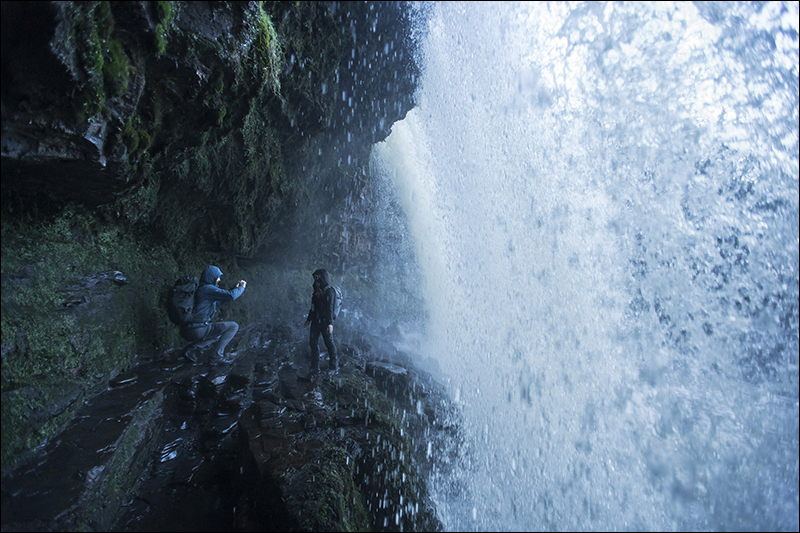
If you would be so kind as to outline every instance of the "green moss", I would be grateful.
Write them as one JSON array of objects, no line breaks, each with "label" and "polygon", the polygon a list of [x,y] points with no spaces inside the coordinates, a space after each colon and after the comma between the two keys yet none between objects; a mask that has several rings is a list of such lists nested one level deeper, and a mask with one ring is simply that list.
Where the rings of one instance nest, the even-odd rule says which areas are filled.
[{"label": "green moss", "polygon": [[260,107],[256,99],[250,101],[250,108],[248,113],[245,118],[242,130],[244,144],[245,154],[250,162],[255,161],[260,142],[261,136],[265,130],[265,118],[261,113]]},{"label": "green moss", "polygon": [[104,62],[104,67],[103,72],[106,85],[111,87],[114,95],[120,97],[125,95],[128,91],[131,72],[131,65],[130,61],[124,52],[120,41],[114,37],[107,40],[107,58]]},{"label": "green moss", "polygon": [[67,67],[79,81],[78,90],[74,95],[73,104],[78,123],[85,123],[97,115],[107,111],[107,98],[112,97],[123,97],[129,89],[134,69],[130,59],[126,54],[120,37],[115,33],[115,23],[111,8],[110,2],[70,2],[66,3],[64,20],[60,23],[66,25],[67,42],[55,45],[60,52],[60,57]]},{"label": "green moss", "polygon": [[[242,130],[221,135],[215,130],[206,131],[201,137],[202,145],[186,149],[173,159],[174,167],[166,171],[170,176],[167,192],[162,188],[157,210],[161,215],[160,221],[169,235],[183,236],[194,234],[194,246],[204,246],[198,239],[207,234],[225,235],[224,247],[237,250],[245,254],[252,253],[268,234],[268,221],[276,214],[269,207],[275,204],[274,193],[286,179],[280,161],[281,157],[279,145],[267,123],[267,116],[263,115],[254,98]],[[210,210],[214,205],[221,216],[209,217],[203,220],[209,226],[197,227],[200,219],[182,216],[184,210],[181,206],[187,190],[192,191],[198,210],[207,203]]]},{"label": "green moss", "polygon": [[155,422],[164,400],[163,391],[158,391],[138,409],[134,418],[116,444],[111,461],[105,466],[101,477],[87,499],[81,503],[76,518],[76,531],[107,531],[116,518],[120,508],[129,496],[130,489],[147,462],[151,460],[151,455],[155,448],[157,441],[153,436],[158,429]]},{"label": "green moss", "polygon": [[77,59],[87,78],[88,82],[76,100],[78,104],[79,121],[84,122],[105,108],[105,89],[103,77],[104,58],[103,53],[103,40],[98,30],[95,13],[99,19],[106,14],[105,2],[87,2],[85,3],[71,3],[67,8],[68,19],[67,23],[71,24],[70,35],[77,46]]},{"label": "green moss", "polygon": [[141,118],[137,116],[131,116],[126,122],[122,131],[123,141],[130,153],[136,152],[139,146],[140,138],[140,134]]},{"label": "green moss", "polygon": [[[150,148],[157,132],[160,129],[163,112],[161,108],[161,102],[158,97],[151,94],[149,99],[150,107],[144,113],[131,115],[125,123],[122,132],[122,139],[128,151],[130,164],[136,164],[145,155]],[[149,121],[146,115],[152,115]]]},{"label": "green moss", "polygon": [[[36,386],[29,386],[13,388],[7,383],[3,383],[2,420],[2,458],[3,472],[8,465],[13,465],[20,451],[36,448],[40,443],[59,431],[72,417],[81,404],[84,396],[83,389],[77,380],[37,374]],[[30,418],[39,418],[39,423],[31,425]],[[47,416],[37,416],[44,412]]]},{"label": "green moss", "polygon": [[270,16],[264,11],[263,2],[257,2],[254,8],[248,9],[245,13],[245,18],[250,30],[255,37],[255,41],[251,48],[251,57],[255,74],[260,83],[270,88],[273,93],[280,94],[280,73],[282,66],[281,54],[282,54],[280,43]]},{"label": "green moss", "polygon": [[156,28],[155,35],[155,42],[156,50],[158,54],[164,54],[166,51],[167,38],[166,37],[166,31],[164,25],[159,23]]},{"label": "green moss", "polygon": [[370,531],[369,517],[362,495],[354,481],[355,475],[354,464],[345,450],[338,447],[331,447],[326,449],[324,454],[316,464],[307,464],[293,475],[288,483],[290,495],[286,504],[295,510],[295,514],[299,519],[299,529],[305,531]]},{"label": "green moss", "polygon": [[124,218],[129,222],[134,224],[143,223],[147,224],[150,223],[158,202],[158,195],[160,188],[160,179],[158,174],[151,174],[134,192],[124,197],[114,206],[112,206],[111,211]]},{"label": "green moss", "polygon": [[[2,369],[3,415],[2,459],[4,469],[21,453],[38,445],[60,427],[62,419],[47,412],[48,407],[60,403],[60,395],[76,388],[87,393],[99,387],[115,373],[130,366],[137,356],[180,341],[174,328],[165,329],[166,315],[161,302],[165,285],[178,277],[175,258],[163,248],[148,241],[141,242],[129,232],[80,211],[69,209],[50,221],[40,224],[3,221],[2,238]],[[118,286],[103,276],[114,269],[123,272],[130,283]],[[25,395],[9,396],[12,391],[29,391]],[[96,293],[92,291],[100,283],[107,284]],[[54,387],[53,383],[62,383],[66,387]],[[22,403],[14,405],[15,396]]]},{"label": "green moss", "polygon": [[175,14],[175,10],[173,7],[173,2],[165,1],[158,1],[157,6],[158,16],[161,23],[168,25],[172,23]]},{"label": "green moss", "polygon": [[161,128],[164,118],[164,101],[161,88],[157,85],[154,85],[147,95],[149,106],[148,112],[149,120],[149,126],[148,130],[152,132],[153,138]]},{"label": "green moss", "polygon": [[[336,432],[341,432],[339,438],[342,443],[357,443],[360,453],[350,457],[348,472],[361,499],[353,498],[336,479],[323,478],[321,483],[326,491],[338,492],[339,499],[357,508],[363,506],[370,520],[367,530],[429,530],[432,524],[426,522],[429,517],[424,513],[416,513],[417,505],[423,503],[424,483],[419,477],[413,462],[415,451],[408,433],[404,431],[393,401],[377,388],[373,380],[360,373],[342,375],[336,379],[322,384],[322,394],[325,405],[336,405],[338,410],[347,413],[357,422],[343,425]],[[342,516],[328,508],[318,506],[308,511],[324,516]],[[314,494],[324,501],[329,498],[324,494]],[[325,527],[330,521],[319,520]]]},{"label": "green moss", "polygon": [[154,33],[155,45],[157,54],[165,54],[168,41],[168,34],[171,30],[173,24],[173,20],[176,12],[176,7],[173,6],[173,2],[163,1],[157,2],[158,22]]}]

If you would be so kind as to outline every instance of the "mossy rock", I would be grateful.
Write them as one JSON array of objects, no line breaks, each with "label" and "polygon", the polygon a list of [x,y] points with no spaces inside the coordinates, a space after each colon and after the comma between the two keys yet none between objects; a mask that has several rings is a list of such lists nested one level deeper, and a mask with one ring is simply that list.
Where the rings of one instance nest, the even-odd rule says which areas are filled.
[{"label": "mossy rock", "polygon": [[349,461],[349,456],[345,450],[335,447],[326,449],[317,463],[308,463],[293,475],[287,485],[284,493],[287,507],[298,517],[300,531],[370,531],[370,522],[363,496],[354,482],[355,474],[355,464]]}]

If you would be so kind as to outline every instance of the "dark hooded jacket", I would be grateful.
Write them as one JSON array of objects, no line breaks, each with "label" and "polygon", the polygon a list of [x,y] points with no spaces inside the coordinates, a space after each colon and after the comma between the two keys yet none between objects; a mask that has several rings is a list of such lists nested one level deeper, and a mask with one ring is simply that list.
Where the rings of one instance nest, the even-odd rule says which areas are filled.
[{"label": "dark hooded jacket", "polygon": [[245,288],[240,286],[230,290],[223,289],[216,286],[216,279],[223,274],[218,267],[212,265],[205,268],[200,279],[200,284],[195,294],[195,305],[193,311],[195,318],[195,323],[200,324],[209,323],[216,312],[218,302],[229,302],[235,300],[244,292]]},{"label": "dark hooded jacket", "polygon": [[334,315],[335,293],[333,287],[329,285],[328,275],[327,271],[323,269],[319,269],[313,273],[314,277],[319,277],[320,281],[321,295],[312,294],[312,304],[307,317],[307,321],[326,327],[334,322]]}]

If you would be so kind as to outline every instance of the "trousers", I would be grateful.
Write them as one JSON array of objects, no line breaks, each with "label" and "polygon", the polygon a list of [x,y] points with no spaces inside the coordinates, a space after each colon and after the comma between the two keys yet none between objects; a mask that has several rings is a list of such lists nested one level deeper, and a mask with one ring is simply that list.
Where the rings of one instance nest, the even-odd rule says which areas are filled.
[{"label": "trousers", "polygon": [[321,335],[328,352],[329,362],[329,368],[333,370],[337,368],[337,350],[332,338],[332,334],[328,332],[328,327],[323,325],[317,324],[312,322],[310,326],[310,335],[311,359],[310,364],[312,372],[319,370],[319,348],[318,344],[320,335]]},{"label": "trousers", "polygon": [[229,343],[238,331],[239,327],[236,322],[215,322],[206,326],[190,327],[181,327],[181,336],[191,343],[186,349],[190,350],[198,348],[202,349],[216,342],[216,358],[219,359],[223,358],[225,348]]}]

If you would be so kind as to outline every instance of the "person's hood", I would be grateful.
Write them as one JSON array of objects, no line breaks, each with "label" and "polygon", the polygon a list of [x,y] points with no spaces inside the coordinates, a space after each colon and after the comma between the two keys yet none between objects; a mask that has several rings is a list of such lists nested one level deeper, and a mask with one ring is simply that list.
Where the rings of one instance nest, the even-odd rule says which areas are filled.
[{"label": "person's hood", "polygon": [[216,284],[216,279],[222,275],[222,271],[217,267],[212,265],[205,268],[203,272],[201,277],[200,284],[203,285],[207,284],[214,285]]},{"label": "person's hood", "polygon": [[312,276],[317,277],[319,277],[322,283],[321,285],[324,289],[329,283],[327,270],[323,269],[317,269],[312,275]]}]

